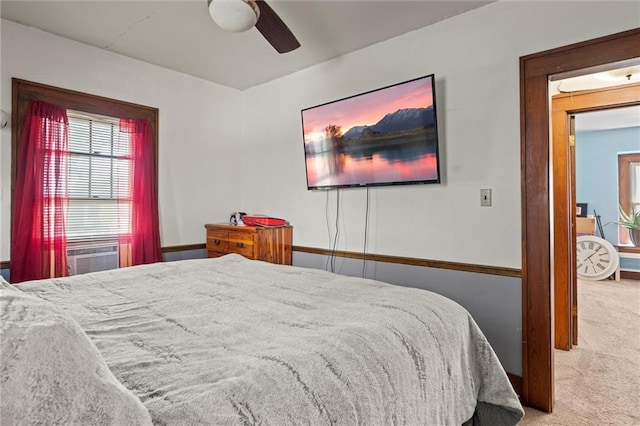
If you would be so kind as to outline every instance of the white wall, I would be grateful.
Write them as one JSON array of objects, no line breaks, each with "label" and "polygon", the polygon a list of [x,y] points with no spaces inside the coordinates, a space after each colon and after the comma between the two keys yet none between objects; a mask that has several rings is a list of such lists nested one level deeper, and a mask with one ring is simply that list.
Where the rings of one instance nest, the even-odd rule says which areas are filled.
[{"label": "white wall", "polygon": [[[285,217],[294,225],[294,245],[330,248],[324,206],[328,195],[331,211],[335,212],[335,192],[307,192],[306,185],[300,109],[312,106],[431,73],[435,73],[443,181],[441,185],[371,188],[371,210],[368,252],[517,268],[521,267],[520,132],[519,57],[541,51],[637,27],[640,22],[640,7],[637,1],[615,2],[501,1],[261,85],[243,92],[242,210]],[[338,249],[362,251],[366,190],[346,189],[340,191],[343,215]],[[479,207],[481,187],[493,189],[493,207]]]},{"label": "white wall", "polygon": [[[11,78],[13,77],[159,108],[159,196],[162,246],[203,243],[205,232],[203,225],[208,222],[226,220],[230,211],[237,209],[240,203],[239,189],[233,185],[239,173],[240,151],[240,125],[241,93],[233,89],[62,38],[8,21],[1,20],[1,109],[11,112]],[[0,149],[0,260],[10,260],[11,142],[11,131],[9,127],[1,130]]]},{"label": "white wall", "polygon": [[[157,107],[160,111],[160,208],[163,246],[202,242],[204,222],[224,220],[229,212],[239,207],[244,211],[286,217],[295,227],[293,244],[329,248],[325,211],[328,198],[330,211],[335,207],[335,193],[306,191],[300,109],[430,73],[436,73],[443,184],[371,189],[371,210],[368,252],[520,268],[520,193],[519,56],[637,27],[640,20],[640,7],[636,1],[613,2],[577,1],[557,2],[501,1],[242,92],[101,50],[2,20],[0,104],[3,110],[11,111],[11,76]],[[341,234],[338,249],[362,250],[366,190],[350,189],[341,191],[342,203]],[[10,198],[10,128],[0,131],[0,260],[9,260]],[[479,189],[493,188],[493,208],[479,207]]]}]

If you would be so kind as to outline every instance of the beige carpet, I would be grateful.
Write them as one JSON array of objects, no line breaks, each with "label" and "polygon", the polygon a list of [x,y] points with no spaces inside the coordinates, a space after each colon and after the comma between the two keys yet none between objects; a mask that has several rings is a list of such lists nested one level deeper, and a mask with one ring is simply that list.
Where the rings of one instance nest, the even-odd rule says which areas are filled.
[{"label": "beige carpet", "polygon": [[579,330],[579,345],[569,352],[556,350],[555,355],[556,401],[554,411],[550,415],[527,407],[525,417],[519,425],[584,425],[640,425],[640,281],[634,280],[610,281],[580,281],[578,288]]}]

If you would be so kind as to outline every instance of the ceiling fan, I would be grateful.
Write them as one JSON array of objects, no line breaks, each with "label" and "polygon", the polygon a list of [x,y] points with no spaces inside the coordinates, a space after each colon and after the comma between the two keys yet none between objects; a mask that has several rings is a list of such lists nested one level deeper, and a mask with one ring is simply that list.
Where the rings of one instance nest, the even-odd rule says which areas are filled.
[{"label": "ceiling fan", "polygon": [[209,12],[214,22],[224,30],[239,32],[246,31],[255,26],[267,41],[280,53],[287,53],[299,47],[301,45],[287,26],[270,6],[263,0],[207,0]]}]

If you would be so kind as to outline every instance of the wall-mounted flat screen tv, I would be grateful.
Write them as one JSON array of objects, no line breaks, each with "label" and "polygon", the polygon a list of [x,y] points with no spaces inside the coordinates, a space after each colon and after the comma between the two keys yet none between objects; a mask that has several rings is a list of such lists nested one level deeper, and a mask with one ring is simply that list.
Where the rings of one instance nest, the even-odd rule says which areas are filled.
[{"label": "wall-mounted flat screen tv", "polygon": [[302,118],[307,185],[309,190],[380,185],[440,183],[436,99],[434,85],[434,75],[428,75],[368,92],[301,110]]}]

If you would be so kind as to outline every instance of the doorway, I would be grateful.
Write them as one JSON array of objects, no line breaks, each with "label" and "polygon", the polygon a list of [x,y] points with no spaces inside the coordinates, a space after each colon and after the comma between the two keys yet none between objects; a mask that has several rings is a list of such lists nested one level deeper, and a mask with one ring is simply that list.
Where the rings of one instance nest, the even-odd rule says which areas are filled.
[{"label": "doorway", "polygon": [[[575,140],[571,118],[576,114],[587,112],[600,111],[640,104],[640,82],[618,86],[591,90],[584,90],[556,95],[552,97],[551,119],[552,123],[552,145],[553,201],[552,208],[554,221],[552,239],[554,250],[553,286],[554,290],[554,342],[557,349],[570,350],[578,342],[578,318],[576,256],[576,219]],[[617,220],[617,210],[616,215],[612,220]]]},{"label": "doorway", "polygon": [[[548,412],[552,412],[554,399],[553,352],[553,291],[551,278],[553,261],[552,256],[550,164],[549,91],[549,78],[560,73],[575,72],[640,57],[640,28],[576,44],[530,55],[520,58],[521,102],[521,174],[522,248],[522,356],[523,374],[522,399],[527,406]],[[565,222],[572,218],[566,217]]]}]

